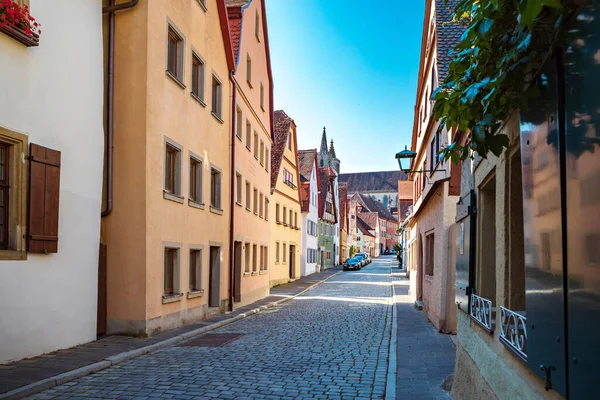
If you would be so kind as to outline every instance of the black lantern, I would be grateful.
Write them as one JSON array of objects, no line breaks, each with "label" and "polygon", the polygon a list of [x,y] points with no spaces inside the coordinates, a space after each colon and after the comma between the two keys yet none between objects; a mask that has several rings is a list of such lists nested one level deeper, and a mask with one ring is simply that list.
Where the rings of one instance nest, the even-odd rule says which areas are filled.
[{"label": "black lantern", "polygon": [[405,150],[401,151],[396,154],[396,158],[398,161],[399,166],[401,171],[409,174],[412,170],[412,165],[417,153],[411,151],[407,149],[407,146],[405,146]]}]

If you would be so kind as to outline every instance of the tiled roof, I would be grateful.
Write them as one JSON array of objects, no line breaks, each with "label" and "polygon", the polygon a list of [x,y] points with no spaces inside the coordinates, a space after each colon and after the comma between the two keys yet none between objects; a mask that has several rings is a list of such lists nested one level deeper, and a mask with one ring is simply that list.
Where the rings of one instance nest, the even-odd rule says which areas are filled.
[{"label": "tiled roof", "polygon": [[[332,181],[335,177],[335,173],[330,167],[318,168],[319,190],[319,218],[323,218],[325,207],[327,193],[332,186]],[[335,198],[333,203],[335,208]]]},{"label": "tiled roof", "polygon": [[399,203],[400,208],[399,215],[398,217],[399,221],[404,221],[412,211],[412,201],[402,200],[400,200]]},{"label": "tiled roof", "polygon": [[391,213],[381,202],[372,198],[371,196],[359,193],[357,196],[358,202],[366,209],[371,212],[376,212],[379,216],[381,218],[392,221],[397,221],[395,217]]},{"label": "tiled roof", "polygon": [[347,182],[349,193],[366,192],[398,192],[398,181],[407,179],[407,174],[399,170],[397,171],[384,171],[374,172],[352,173],[340,174],[339,179],[340,182]]},{"label": "tiled roof", "polygon": [[274,142],[271,148],[271,193],[275,188],[286,146],[291,125],[293,121],[283,110],[278,110],[274,112],[274,126],[275,130],[274,135]]},{"label": "tiled roof", "polygon": [[413,200],[413,182],[411,181],[399,181],[398,184],[398,200]]},{"label": "tiled roof", "polygon": [[232,48],[234,53],[234,59],[238,61],[240,43],[241,39],[241,30],[242,22],[241,18],[237,19],[229,18],[229,27],[231,40],[232,44]]},{"label": "tiled roof", "polygon": [[359,216],[358,215],[356,219],[357,223],[357,227],[362,233],[364,235],[372,237],[376,237],[368,231],[371,229],[367,223]]},{"label": "tiled roof", "polygon": [[340,229],[346,229],[347,225],[348,203],[348,186],[344,183],[340,183],[338,186],[339,201],[340,207]]},{"label": "tiled roof", "polygon": [[311,176],[313,168],[316,167],[316,157],[317,153],[315,148],[310,150],[299,150],[297,154],[298,160],[298,167],[300,175],[302,182],[310,181]]},{"label": "tiled roof", "polygon": [[305,182],[303,183],[302,183],[300,188],[301,196],[301,211],[304,212],[309,212],[310,208],[310,182]]},{"label": "tiled roof", "polygon": [[378,224],[378,214],[375,212],[366,212],[362,213],[358,213],[357,215],[357,219],[361,219],[369,228],[375,230]]},{"label": "tiled roof", "polygon": [[442,82],[445,78],[449,70],[449,66],[452,59],[449,53],[459,41],[461,36],[467,27],[458,23],[452,23],[453,15],[453,10],[460,0],[435,0],[436,20],[437,61],[439,81]]},{"label": "tiled roof", "polygon": [[244,5],[248,3],[250,1],[248,0],[225,0],[228,7],[235,6],[239,7]]}]

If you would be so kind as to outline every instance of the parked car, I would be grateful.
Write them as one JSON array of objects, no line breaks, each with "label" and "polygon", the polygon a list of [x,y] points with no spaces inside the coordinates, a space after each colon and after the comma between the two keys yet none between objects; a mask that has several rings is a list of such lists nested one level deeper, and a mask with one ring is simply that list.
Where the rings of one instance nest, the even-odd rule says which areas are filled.
[{"label": "parked car", "polygon": [[370,264],[373,261],[367,253],[357,253],[357,255],[360,255],[364,260],[366,265]]},{"label": "parked car", "polygon": [[364,254],[362,253],[358,253],[354,255],[354,258],[358,258],[361,263],[361,267],[367,265],[367,260]]},{"label": "parked car", "polygon": [[349,269],[353,269],[360,270],[362,265],[361,264],[361,260],[357,258],[353,257],[345,260],[343,264],[343,270],[346,271]]}]

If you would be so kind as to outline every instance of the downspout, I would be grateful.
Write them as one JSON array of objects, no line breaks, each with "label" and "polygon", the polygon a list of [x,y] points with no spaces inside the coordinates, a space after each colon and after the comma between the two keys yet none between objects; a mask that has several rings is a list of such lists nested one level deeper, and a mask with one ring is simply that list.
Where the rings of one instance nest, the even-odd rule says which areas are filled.
[{"label": "downspout", "polygon": [[103,14],[109,13],[108,42],[108,92],[106,101],[107,107],[107,117],[106,122],[107,136],[105,144],[105,160],[107,171],[107,188],[106,209],[101,212],[101,217],[105,217],[111,214],[113,206],[113,151],[114,121],[114,44],[115,22],[115,12],[121,10],[127,9],[136,6],[139,0],[132,0],[126,3],[115,5],[114,0],[110,0],[109,6],[102,9]]},{"label": "downspout", "polygon": [[230,312],[233,311],[235,283],[234,277],[235,269],[234,260],[235,256],[234,235],[234,217],[235,199],[234,195],[235,189],[235,148],[236,140],[235,136],[236,120],[236,99],[237,89],[233,75],[233,71],[230,71],[229,78],[232,85],[233,93],[232,92],[231,125],[231,134],[230,138],[231,142],[230,177],[230,220],[229,235],[230,255],[229,259],[230,263],[229,284],[229,291],[228,308]]}]

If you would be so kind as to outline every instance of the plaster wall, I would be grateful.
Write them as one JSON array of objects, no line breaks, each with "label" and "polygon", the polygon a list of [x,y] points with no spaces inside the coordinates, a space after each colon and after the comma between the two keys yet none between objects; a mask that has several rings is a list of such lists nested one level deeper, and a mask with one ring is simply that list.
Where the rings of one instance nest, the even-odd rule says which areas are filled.
[{"label": "plaster wall", "polygon": [[[229,290],[229,239],[230,135],[230,83],[216,0],[208,0],[206,12],[197,2],[151,2],[143,0],[135,8],[118,14],[116,25],[115,162],[115,197],[114,212],[105,220],[108,260],[108,331],[135,334],[151,334],[202,318],[211,312],[225,309]],[[164,194],[165,146],[167,140],[181,149],[180,176],[180,200]],[[183,36],[183,82],[178,82],[166,73],[167,30],[169,25]],[[175,292],[183,294],[178,300],[166,303],[163,299],[165,247],[178,248],[175,278]],[[192,50],[205,61],[205,89],[200,95],[202,102],[191,96],[190,86]],[[189,255],[191,249],[201,249],[201,288],[205,294],[198,296],[189,296]],[[202,161],[201,201],[194,205],[189,196],[189,162],[191,155]],[[211,113],[211,88],[213,76],[222,83],[221,114],[218,118]],[[210,247],[219,248],[218,264],[219,284],[209,286]],[[220,205],[211,203],[211,169],[221,172]],[[218,291],[219,305],[209,311],[208,300],[212,291]]]},{"label": "plaster wall", "polygon": [[308,232],[308,221],[311,221],[316,224],[318,223],[318,205],[317,201],[318,197],[317,176],[316,175],[317,167],[315,163],[311,174],[309,202],[309,212],[302,212],[301,239],[301,252],[300,256],[301,276],[309,275],[318,271],[318,264],[316,261],[310,263],[307,261],[308,249],[313,249],[318,251],[318,227],[317,230],[317,236],[309,235]]},{"label": "plaster wall", "polygon": [[96,340],[96,315],[99,237],[102,187],[103,141],[102,37],[101,0],[83,0],[75,2],[64,0],[51,1],[30,0],[31,13],[44,26],[39,47],[29,48],[0,32],[0,84],[3,94],[0,98],[0,127],[26,135],[29,141],[61,152],[58,253],[45,255],[27,254],[26,261],[0,261],[0,364]]}]

